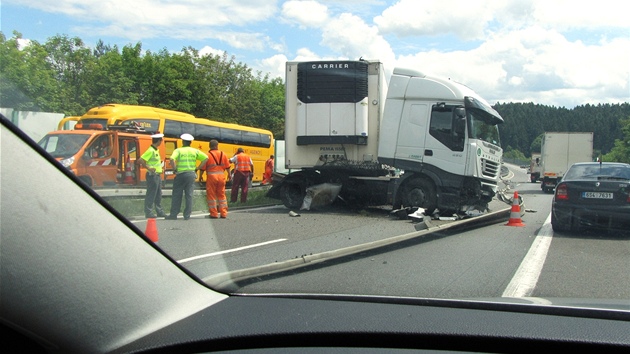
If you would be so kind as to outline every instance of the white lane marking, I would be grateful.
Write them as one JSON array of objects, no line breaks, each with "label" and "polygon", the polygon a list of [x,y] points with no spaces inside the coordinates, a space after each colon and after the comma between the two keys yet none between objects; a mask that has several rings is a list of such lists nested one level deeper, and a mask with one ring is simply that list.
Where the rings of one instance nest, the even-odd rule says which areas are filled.
[{"label": "white lane marking", "polygon": [[205,258],[228,253],[236,252],[241,250],[253,248],[262,246],[279,242],[286,241],[286,239],[277,239],[261,243],[255,244],[250,245],[237,248],[225,250],[217,252],[201,255],[184,259],[177,261],[179,264],[203,258]]},{"label": "white lane marking", "polygon": [[502,295],[502,297],[527,297],[531,295],[535,287],[542,270],[553,235],[550,221],[551,219],[551,213],[544,223],[528,252],[516,272],[514,276]]}]

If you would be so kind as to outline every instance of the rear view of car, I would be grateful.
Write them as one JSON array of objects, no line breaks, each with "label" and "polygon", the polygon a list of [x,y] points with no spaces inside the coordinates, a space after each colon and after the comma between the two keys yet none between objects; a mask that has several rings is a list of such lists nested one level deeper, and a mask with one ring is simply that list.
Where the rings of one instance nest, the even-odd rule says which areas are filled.
[{"label": "rear view of car", "polygon": [[571,166],[556,188],[552,206],[551,222],[554,231],[577,231],[585,227],[593,227],[611,230],[630,230],[630,165],[623,163],[594,163],[576,163]]}]

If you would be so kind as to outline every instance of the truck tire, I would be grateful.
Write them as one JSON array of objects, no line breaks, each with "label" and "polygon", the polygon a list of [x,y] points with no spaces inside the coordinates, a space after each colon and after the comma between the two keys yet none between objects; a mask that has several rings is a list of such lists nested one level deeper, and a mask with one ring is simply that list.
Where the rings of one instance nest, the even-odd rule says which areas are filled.
[{"label": "truck tire", "polygon": [[420,207],[424,208],[427,214],[431,214],[437,206],[437,196],[435,187],[432,182],[422,178],[414,178],[406,183],[403,190],[402,202],[405,207]]},{"label": "truck tire", "polygon": [[300,208],[303,202],[305,195],[305,191],[300,184],[296,183],[285,183],[282,187],[281,191],[282,201],[285,206],[290,209],[295,209]]}]

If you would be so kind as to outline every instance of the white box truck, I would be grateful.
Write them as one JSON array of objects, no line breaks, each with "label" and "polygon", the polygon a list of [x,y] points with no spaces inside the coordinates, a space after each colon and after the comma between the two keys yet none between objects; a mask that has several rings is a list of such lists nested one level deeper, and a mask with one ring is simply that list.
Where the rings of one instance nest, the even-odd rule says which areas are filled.
[{"label": "white box truck", "polygon": [[286,105],[285,116],[286,168],[294,171],[273,185],[267,195],[281,200],[289,208],[300,208],[308,187],[326,183],[341,186],[339,197],[348,203],[364,205],[391,205],[396,209],[407,207],[422,207],[431,213],[436,207],[441,211],[465,211],[475,208],[484,210],[495,194],[501,171],[502,153],[497,125],[503,122],[502,117],[483,99],[468,87],[451,80],[432,77],[415,70],[395,68],[388,85],[382,63],[378,61],[321,61],[303,62],[291,61],[286,63]]},{"label": "white box truck", "polygon": [[571,165],[577,162],[590,162],[593,158],[593,132],[546,132],[543,136],[541,147],[541,188],[545,193],[549,193],[553,191],[556,185]]}]

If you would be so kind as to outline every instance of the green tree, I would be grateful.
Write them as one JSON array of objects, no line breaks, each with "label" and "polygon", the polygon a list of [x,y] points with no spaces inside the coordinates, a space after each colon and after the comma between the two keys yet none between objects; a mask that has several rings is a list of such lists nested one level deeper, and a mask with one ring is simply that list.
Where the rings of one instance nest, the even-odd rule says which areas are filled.
[{"label": "green tree", "polygon": [[537,136],[532,143],[530,147],[530,152],[532,153],[536,152],[540,153],[541,152],[542,140],[544,133]]},{"label": "green tree", "polygon": [[509,159],[517,160],[521,160],[525,161],[528,160],[522,152],[516,149],[514,149],[510,146],[508,146],[508,147],[504,153],[504,158]]},{"label": "green tree", "polygon": [[621,139],[615,139],[614,146],[610,152],[602,157],[602,161],[615,162],[619,162],[630,163],[630,117],[621,121],[623,136]]},{"label": "green tree", "polygon": [[130,104],[138,104],[138,93],[135,89],[136,85],[133,75],[127,75],[124,59],[117,47],[113,47],[99,53],[97,58],[89,69],[85,76],[88,81],[92,84],[87,87],[90,98],[90,102],[89,106],[95,106],[112,102]]},{"label": "green tree", "polygon": [[22,35],[18,32],[13,32],[14,37],[7,40],[4,34],[0,31],[0,101],[3,107],[19,110],[67,112],[63,110],[57,110],[50,104],[55,98],[56,94],[55,87],[56,83],[54,70],[47,61],[47,50],[36,41],[32,41],[27,44],[22,40]]},{"label": "green tree", "polygon": [[49,101],[49,107],[54,111],[79,112],[83,112],[92,106],[93,101],[89,94],[89,86],[91,82],[88,79],[89,70],[94,66],[94,58],[90,49],[84,45],[83,41],[79,37],[70,38],[65,35],[58,35],[48,39],[44,46],[47,52],[47,61],[51,66],[55,74],[56,83],[55,88],[57,93],[54,100]]}]

